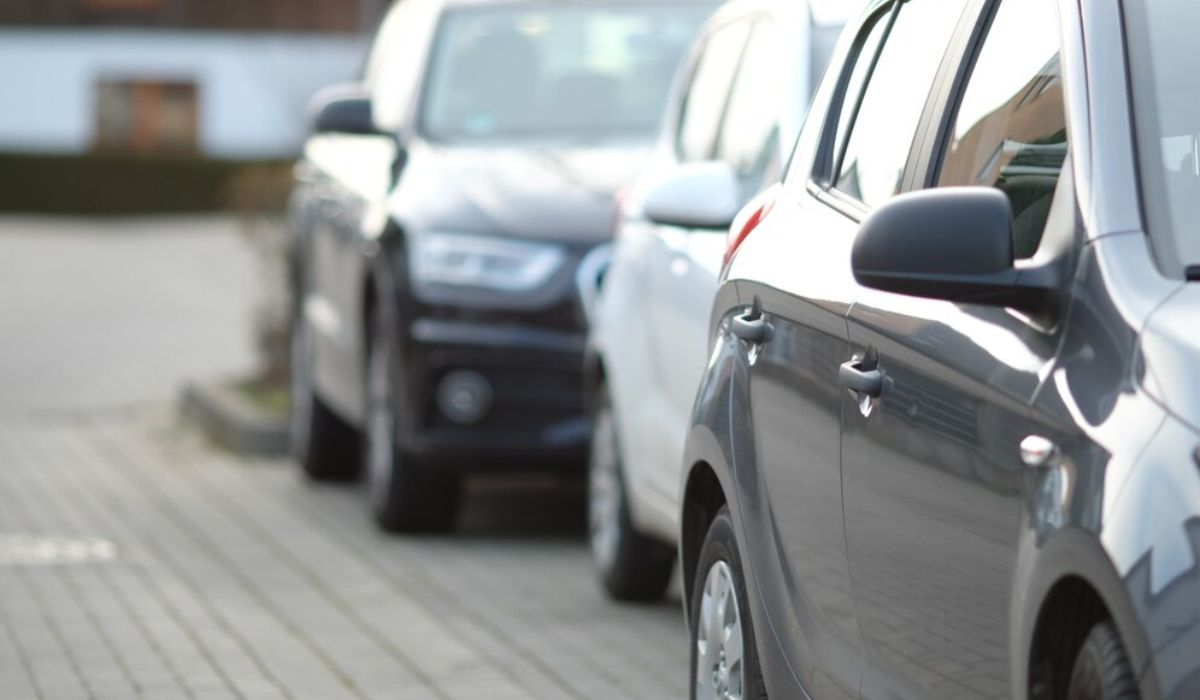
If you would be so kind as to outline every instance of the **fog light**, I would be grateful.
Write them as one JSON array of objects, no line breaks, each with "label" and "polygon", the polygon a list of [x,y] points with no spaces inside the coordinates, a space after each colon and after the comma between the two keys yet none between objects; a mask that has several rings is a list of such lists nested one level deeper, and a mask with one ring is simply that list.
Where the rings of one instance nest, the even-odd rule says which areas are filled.
[{"label": "fog light", "polygon": [[440,382],[437,388],[437,404],[442,413],[451,421],[462,424],[476,423],[486,415],[492,404],[493,393],[491,385],[485,377],[476,372],[468,370],[457,370],[447,374]]}]

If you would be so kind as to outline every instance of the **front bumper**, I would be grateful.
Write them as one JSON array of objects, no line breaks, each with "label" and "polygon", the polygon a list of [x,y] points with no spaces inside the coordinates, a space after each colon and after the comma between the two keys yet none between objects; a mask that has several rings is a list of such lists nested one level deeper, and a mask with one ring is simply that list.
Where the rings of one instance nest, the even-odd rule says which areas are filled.
[{"label": "front bumper", "polygon": [[[583,463],[590,430],[584,411],[582,395],[584,334],[580,331],[518,323],[510,319],[421,317],[405,327],[403,367],[406,421],[399,439],[405,452],[469,470],[496,468],[566,468]],[[439,406],[438,387],[446,376],[463,369],[481,375],[491,387],[490,407],[478,421],[467,423],[456,422]]]}]

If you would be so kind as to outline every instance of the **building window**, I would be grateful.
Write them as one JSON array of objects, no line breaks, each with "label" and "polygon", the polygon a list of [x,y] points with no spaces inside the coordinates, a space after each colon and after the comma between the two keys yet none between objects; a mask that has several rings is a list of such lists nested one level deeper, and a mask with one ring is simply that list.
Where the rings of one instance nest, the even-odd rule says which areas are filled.
[{"label": "building window", "polygon": [[97,85],[96,134],[95,145],[98,150],[144,153],[194,153],[197,149],[198,93],[195,83],[152,81],[102,80]]}]

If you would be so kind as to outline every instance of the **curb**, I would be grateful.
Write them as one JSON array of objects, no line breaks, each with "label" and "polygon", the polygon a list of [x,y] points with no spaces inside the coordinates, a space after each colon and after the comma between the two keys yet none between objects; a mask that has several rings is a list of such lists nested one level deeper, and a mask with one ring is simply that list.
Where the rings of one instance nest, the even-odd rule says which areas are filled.
[{"label": "curb", "polygon": [[286,419],[268,413],[242,396],[239,392],[224,384],[206,385],[191,384],[184,387],[181,399],[182,413],[196,423],[214,442],[235,453],[254,456],[285,456],[289,451],[289,427]]}]

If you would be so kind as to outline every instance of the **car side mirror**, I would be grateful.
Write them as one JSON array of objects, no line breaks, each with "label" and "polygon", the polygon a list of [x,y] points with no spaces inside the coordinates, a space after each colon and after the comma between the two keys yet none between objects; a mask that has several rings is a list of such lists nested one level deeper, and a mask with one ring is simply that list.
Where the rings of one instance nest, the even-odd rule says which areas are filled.
[{"label": "car side mirror", "polygon": [[376,135],[381,133],[374,123],[371,99],[364,88],[358,85],[349,84],[332,86],[321,91],[313,98],[310,107],[313,132],[327,134]]},{"label": "car side mirror", "polygon": [[1017,308],[1030,311],[1041,310],[1058,287],[1057,265],[1022,265],[1014,262],[1013,215],[1008,198],[1000,191],[991,187],[932,189],[900,195],[875,210],[861,225],[852,249],[852,270],[857,281],[865,287],[917,297]]},{"label": "car side mirror", "polygon": [[728,229],[741,208],[740,190],[737,178],[731,166],[718,160],[683,164],[670,171],[649,190],[643,202],[644,215],[651,221],[658,224],[688,228]]}]

